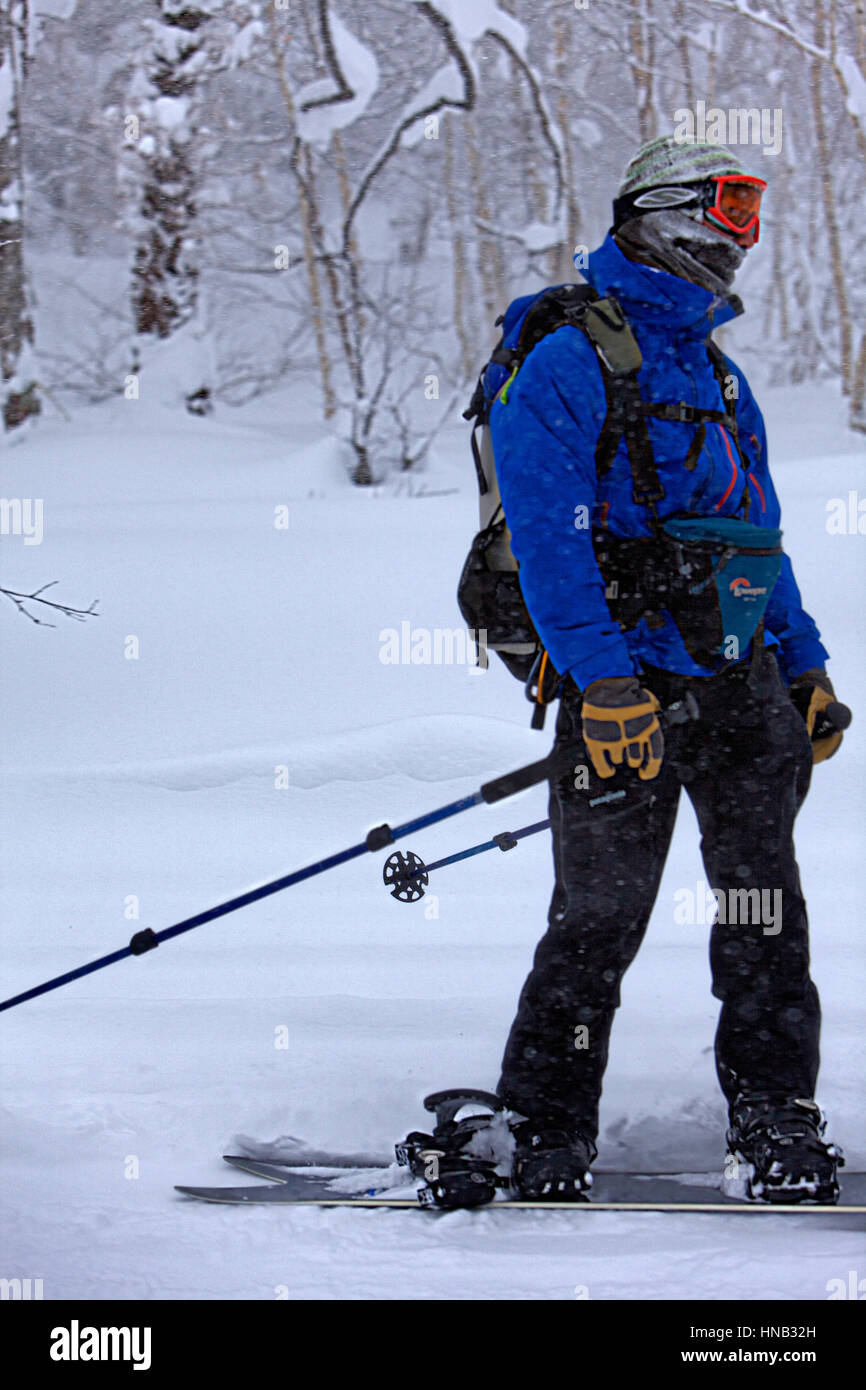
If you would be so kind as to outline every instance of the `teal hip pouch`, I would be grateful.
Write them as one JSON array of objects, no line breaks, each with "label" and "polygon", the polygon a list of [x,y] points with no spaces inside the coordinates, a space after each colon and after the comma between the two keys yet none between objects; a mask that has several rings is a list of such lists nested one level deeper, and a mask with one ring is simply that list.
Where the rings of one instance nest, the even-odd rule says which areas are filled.
[{"label": "teal hip pouch", "polygon": [[661,567],[666,579],[666,592],[659,596],[675,622],[689,654],[700,664],[716,666],[719,656],[735,661],[742,656],[761,622],[780,573],[782,557],[781,530],[756,526],[738,518],[676,517],[660,523],[658,538],[664,561]]}]

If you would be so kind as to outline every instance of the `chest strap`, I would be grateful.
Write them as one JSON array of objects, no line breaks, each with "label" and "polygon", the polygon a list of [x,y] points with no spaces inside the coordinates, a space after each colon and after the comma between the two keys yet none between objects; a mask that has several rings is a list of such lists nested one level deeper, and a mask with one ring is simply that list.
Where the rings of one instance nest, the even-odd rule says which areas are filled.
[{"label": "chest strap", "polygon": [[[748,474],[749,462],[740,444],[736,412],[692,406],[685,402],[647,402],[642,399],[637,377],[642,360],[633,335],[629,336],[639,359],[636,365],[634,352],[628,362],[617,362],[605,348],[608,344],[598,341],[593,316],[587,315],[579,325],[594,345],[602,374],[608,408],[595,449],[596,475],[601,478],[609,471],[621,442],[625,441],[633,482],[633,500],[648,509],[655,522],[657,518],[656,504],[666,496],[655,463],[646,418],[700,425],[683,465],[692,472],[705,441],[706,423],[717,423],[727,430],[733,440],[744,476]],[[727,364],[719,348],[708,339],[707,352],[723,398],[728,378]],[[627,323],[617,302],[609,298],[604,304],[609,316],[611,308]],[[747,485],[743,494],[744,515],[748,517],[750,498]]]}]

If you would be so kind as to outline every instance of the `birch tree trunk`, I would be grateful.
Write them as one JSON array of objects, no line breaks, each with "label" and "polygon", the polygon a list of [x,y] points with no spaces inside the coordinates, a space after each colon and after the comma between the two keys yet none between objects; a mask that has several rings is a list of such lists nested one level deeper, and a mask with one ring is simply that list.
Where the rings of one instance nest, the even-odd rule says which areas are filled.
[{"label": "birch tree trunk", "polygon": [[658,135],[658,117],[655,99],[655,32],[653,26],[653,0],[632,0],[632,11],[628,26],[629,41],[631,54],[630,61],[636,93],[638,124],[641,144],[653,139]]},{"label": "birch tree trunk", "polygon": [[449,119],[444,124],[444,134],[443,147],[445,200],[451,235],[453,287],[453,317],[460,350],[460,360],[462,375],[467,382],[471,379],[474,367],[473,350],[473,337],[467,326],[469,287],[469,272],[466,254],[466,242],[464,220],[461,216],[455,190],[455,167],[454,148],[456,141],[455,122]]},{"label": "birch tree trunk", "polygon": [[[556,9],[554,16],[554,59],[557,82],[557,96],[556,109],[563,154],[563,166],[566,185],[566,214],[567,244],[556,260],[561,264],[564,278],[569,279],[573,274],[572,248],[580,238],[581,212],[576,193],[576,174],[573,142],[570,125],[569,75],[573,69],[573,50],[572,46],[573,20],[563,9]],[[557,275],[557,267],[553,267],[553,274]]]},{"label": "birch tree trunk", "polygon": [[850,427],[866,434],[866,332],[864,332],[854,369],[852,384],[849,423]]},{"label": "birch tree trunk", "polygon": [[[303,176],[297,160],[292,164],[296,174],[304,261],[310,297],[311,316],[322,394],[324,420],[330,421],[336,413],[336,397],[333,384],[333,371],[328,347],[321,281],[317,264],[314,231],[314,213],[311,203],[310,184]],[[269,41],[281,96],[287,115],[291,137],[296,138],[297,120],[294,97],[286,72],[286,50],[289,40],[288,35],[279,29],[277,15],[271,8],[268,13]]]},{"label": "birch tree trunk", "polygon": [[679,34],[677,45],[682,67],[686,107],[694,111],[695,103],[695,90],[692,65],[691,50],[691,37],[688,31],[686,5],[685,0],[677,0],[675,16],[675,24]]},{"label": "birch tree trunk", "polygon": [[0,377],[2,381],[2,414],[5,431],[14,431],[40,412],[32,349],[34,335],[23,249],[24,223],[21,141],[21,93],[27,65],[28,32],[30,19],[28,0],[0,0],[0,188]]},{"label": "birch tree trunk", "polygon": [[[496,237],[480,231],[476,235],[477,265],[485,316],[489,321],[488,328],[501,309],[505,294],[505,275],[501,245]],[[490,225],[491,217],[485,173],[478,149],[474,117],[470,112],[465,119],[465,130],[468,161],[476,215],[482,224]]]},{"label": "birch tree trunk", "polygon": [[[823,85],[825,62],[820,57],[811,60],[811,77],[810,86],[816,142],[816,151],[832,277],[839,318],[840,370],[843,393],[850,394],[852,383],[852,324],[838,219],[833,174],[833,164],[823,103]],[[826,35],[824,0],[814,0],[814,33],[816,45],[823,48]]]},{"label": "birch tree trunk", "polygon": [[[838,19],[837,0],[829,0],[831,44],[831,56],[834,73],[843,95],[846,109],[852,121],[862,158],[866,162],[866,116],[861,103],[852,103],[849,82],[843,75],[840,65],[838,49]],[[854,58],[860,77],[860,83],[866,86],[866,0],[855,0],[852,17],[855,28],[855,49]]]}]

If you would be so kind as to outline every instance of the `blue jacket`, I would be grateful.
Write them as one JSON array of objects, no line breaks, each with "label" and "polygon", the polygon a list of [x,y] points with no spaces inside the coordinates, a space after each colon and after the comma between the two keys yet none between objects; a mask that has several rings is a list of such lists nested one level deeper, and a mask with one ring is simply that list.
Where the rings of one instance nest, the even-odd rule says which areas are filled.
[{"label": "blue jacket", "polygon": [[[625,635],[611,618],[593,549],[591,527],[579,523],[587,516],[621,536],[649,536],[646,510],[632,499],[632,475],[623,441],[606,476],[598,482],[593,454],[607,408],[602,376],[594,349],[582,331],[566,325],[542,340],[527,357],[503,400],[499,396],[491,409],[490,422],[498,479],[525,601],[541,638],[559,672],[570,673],[581,690],[600,677],[632,674],[642,662],[674,672],[699,676],[713,673],[691,659],[672,621],[652,632],[644,621]],[[600,295],[613,294],[625,311],[644,358],[638,381],[645,401],[680,402],[710,409],[727,408],[704,345],[713,328],[736,316],[730,304],[686,280],[626,259],[610,236],[590,257],[587,278]],[[660,518],[683,512],[720,516],[734,515],[747,485],[751,493],[750,521],[757,525],[780,526],[780,508],[768,469],[764,421],[742,372],[726,358],[738,385],[737,416],[739,438],[750,465],[746,482],[732,439],[720,424],[707,424],[705,443],[692,472],[682,465],[699,425],[648,419],[656,466],[666,494],[658,509]],[[823,666],[827,657],[814,622],[804,611],[788,557],[783,556],[782,569],[764,618],[767,641],[777,643],[780,666],[787,680],[813,666]]]}]

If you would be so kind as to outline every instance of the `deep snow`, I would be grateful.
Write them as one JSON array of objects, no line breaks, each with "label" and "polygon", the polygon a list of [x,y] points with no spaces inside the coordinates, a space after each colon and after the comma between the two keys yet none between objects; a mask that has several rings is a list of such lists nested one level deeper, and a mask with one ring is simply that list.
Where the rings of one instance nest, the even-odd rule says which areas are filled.
[{"label": "deep snow", "polygon": [[[454,588],[475,518],[474,484],[463,429],[447,431],[426,474],[362,492],[352,489],[302,390],[199,421],[150,407],[145,396],[51,419],[2,458],[2,496],[44,498],[43,544],[1,537],[2,583],[18,591],[57,578],[56,598],[84,607],[98,596],[101,617],[37,629],[5,603],[0,615],[2,650],[2,997],[119,947],[141,926],[155,929],[361,839],[372,824],[409,819],[547,751],[551,733],[532,733],[519,687],[499,668],[479,676],[461,665],[391,666],[379,661],[382,629],[459,627]],[[440,871],[425,902],[402,906],[380,884],[382,853],[358,861],[2,1016],[2,1277],[43,1277],[46,1298],[570,1299],[584,1285],[590,1299],[825,1299],[827,1282],[863,1265],[863,1234],[831,1215],[784,1218],[497,1212],[448,1214],[220,1209],[182,1202],[172,1184],[236,1181],[218,1157],[241,1134],[383,1153],[421,1118],[425,1092],[461,1082],[493,1087],[508,1024],[546,914],[550,877],[548,837],[538,835],[504,858],[492,854]],[[714,1078],[706,928],[676,925],[673,894],[703,879],[693,815],[686,802],[646,943],[625,984],[603,1106],[603,1165],[695,1169],[720,1163],[725,1114]],[[835,760],[819,768],[799,824],[798,853],[813,926],[813,959],[825,1013],[820,1097],[852,1167],[864,1167],[864,721],[859,717]],[[787,542],[806,601],[823,631],[838,695],[857,709],[864,685],[863,536],[828,534],[826,502],[863,486],[862,441],[842,430],[843,407],[831,389],[762,392]],[[403,843],[428,860],[547,814],[541,787],[505,804],[473,811]],[[277,506],[289,506],[289,530],[274,527]]]}]

